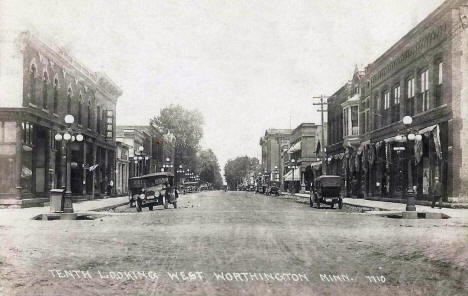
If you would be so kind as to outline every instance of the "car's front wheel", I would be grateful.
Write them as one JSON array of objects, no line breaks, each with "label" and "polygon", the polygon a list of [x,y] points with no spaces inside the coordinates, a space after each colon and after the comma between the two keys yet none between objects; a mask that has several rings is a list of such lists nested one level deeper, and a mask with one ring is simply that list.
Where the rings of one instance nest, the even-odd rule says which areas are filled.
[{"label": "car's front wheel", "polygon": [[309,198],[310,206],[311,207],[313,207],[313,203],[311,195]]},{"label": "car's front wheel", "polygon": [[338,204],[338,208],[341,209],[342,209],[343,205],[342,199],[340,197]]},{"label": "car's front wheel", "polygon": [[173,202],[173,205],[174,209],[177,209],[177,201]]},{"label": "car's front wheel", "polygon": [[163,197],[164,201],[163,200],[164,209],[168,209],[168,201],[166,197]]}]

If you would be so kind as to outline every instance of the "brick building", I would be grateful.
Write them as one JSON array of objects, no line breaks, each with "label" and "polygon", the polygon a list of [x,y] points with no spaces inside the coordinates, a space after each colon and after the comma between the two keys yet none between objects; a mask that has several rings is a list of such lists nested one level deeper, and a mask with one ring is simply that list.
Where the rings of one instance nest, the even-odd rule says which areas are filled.
[{"label": "brick building", "polygon": [[[17,206],[36,205],[48,200],[50,189],[59,188],[65,185],[65,174],[66,170],[64,141],[55,141],[54,136],[58,131],[65,128],[64,115],[71,114],[75,119],[74,127],[84,136],[84,141],[71,143],[71,187],[73,195],[91,198],[104,192],[109,181],[115,177],[115,108],[118,98],[123,92],[105,73],[93,72],[81,64],[64,50],[42,40],[28,32],[23,32],[17,36],[2,36],[0,46],[0,204]],[[94,170],[88,169],[95,166]]]},{"label": "brick building", "polygon": [[149,125],[147,126],[117,126],[117,139],[129,146],[129,158],[130,162],[129,171],[129,177],[140,176],[140,175],[162,171],[165,167],[169,165],[169,170],[174,173],[175,139],[170,135],[161,133],[156,127]]},{"label": "brick building", "polygon": [[261,147],[262,151],[262,155],[261,164],[263,172],[265,172],[264,179],[263,181],[265,182],[269,180],[277,180],[279,181],[283,179],[283,169],[281,161],[281,151],[280,147],[284,146],[287,143],[289,143],[289,139],[292,131],[289,129],[267,129],[264,136],[261,138],[259,143]]},{"label": "brick building", "polygon": [[[331,159],[342,161],[342,174],[350,181],[351,175],[353,187],[361,188],[365,197],[386,200],[404,200],[406,196],[406,185],[411,187],[416,186],[417,199],[426,200],[430,198],[435,176],[439,176],[442,180],[444,200],[454,202],[467,200],[468,192],[468,154],[464,148],[468,140],[468,97],[467,86],[468,60],[466,50],[468,43],[468,5],[468,0],[454,0],[445,2],[377,59],[354,77],[352,82],[339,90],[329,102],[329,120],[333,121],[330,125],[328,154],[333,153]],[[341,104],[343,116],[348,116],[345,109],[349,102],[343,100],[351,97],[350,90],[358,94],[359,131],[356,135],[352,122],[352,142],[346,134],[346,125],[351,122],[345,118],[339,123],[340,107],[332,104]],[[412,122],[408,127],[401,122],[404,116],[411,116]],[[410,134],[421,135],[421,140],[401,137]],[[329,166],[333,172],[340,172],[337,166]],[[340,127],[344,137],[340,138]],[[355,106],[354,98],[351,105]]]}]

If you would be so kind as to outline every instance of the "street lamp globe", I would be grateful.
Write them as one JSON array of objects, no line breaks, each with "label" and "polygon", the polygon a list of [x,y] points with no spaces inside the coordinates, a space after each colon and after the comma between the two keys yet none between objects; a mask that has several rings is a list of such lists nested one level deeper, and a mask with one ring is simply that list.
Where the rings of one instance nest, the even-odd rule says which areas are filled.
[{"label": "street lamp globe", "polygon": [[403,136],[402,135],[399,135],[395,136],[395,141],[400,142],[402,142],[403,138]]},{"label": "street lamp globe", "polygon": [[169,162],[170,162],[170,158],[166,158],[166,161]]},{"label": "street lamp globe", "polygon": [[143,146],[139,146],[139,149],[138,147],[139,152],[143,152],[144,151],[144,147]]},{"label": "street lamp globe", "polygon": [[65,123],[69,124],[73,124],[74,122],[74,116],[70,114],[67,114],[64,118]]},{"label": "street lamp globe", "polygon": [[79,143],[80,142],[84,140],[84,138],[82,134],[78,134],[76,137],[76,139]]},{"label": "street lamp globe", "polygon": [[415,136],[415,138],[417,141],[421,141],[422,139],[422,135],[418,134]]},{"label": "street lamp globe", "polygon": [[406,125],[411,125],[413,120],[411,116],[406,116],[404,117],[403,118],[403,124]]},{"label": "street lamp globe", "polygon": [[56,141],[61,141],[62,139],[62,135],[59,133],[57,133],[54,138],[55,138]]},{"label": "street lamp globe", "polygon": [[139,156],[138,159],[139,160],[141,161],[143,158],[144,157]]},{"label": "street lamp globe", "polygon": [[294,163],[295,163],[295,159],[291,159],[291,162]]},{"label": "street lamp globe", "polygon": [[76,136],[72,135],[71,140],[73,142],[74,142],[76,138],[74,137]]},{"label": "street lamp globe", "polygon": [[72,137],[70,133],[66,132],[63,136],[63,139],[67,141],[71,140]]},{"label": "street lamp globe", "polygon": [[408,140],[412,141],[415,140],[416,137],[415,134],[411,133],[409,134],[408,135]]}]

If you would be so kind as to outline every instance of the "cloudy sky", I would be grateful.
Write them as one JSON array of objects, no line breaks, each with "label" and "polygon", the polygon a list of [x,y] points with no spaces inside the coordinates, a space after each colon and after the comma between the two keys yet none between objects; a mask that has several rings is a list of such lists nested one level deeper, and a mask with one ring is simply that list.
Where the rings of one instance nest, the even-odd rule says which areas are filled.
[{"label": "cloudy sky", "polygon": [[440,0],[219,0],[141,0],[137,1],[121,0],[0,0],[0,16],[16,20],[15,25],[31,27],[69,49],[83,63],[95,71],[104,70],[124,91],[117,108],[117,124],[145,124],[165,106],[172,103],[201,110],[205,119],[203,146],[214,149],[222,168],[228,159],[241,155],[260,156],[259,139],[267,128],[293,128],[302,122],[321,122],[311,97],[323,94],[331,94],[351,78],[355,65],[364,66],[375,59],[444,1]]}]

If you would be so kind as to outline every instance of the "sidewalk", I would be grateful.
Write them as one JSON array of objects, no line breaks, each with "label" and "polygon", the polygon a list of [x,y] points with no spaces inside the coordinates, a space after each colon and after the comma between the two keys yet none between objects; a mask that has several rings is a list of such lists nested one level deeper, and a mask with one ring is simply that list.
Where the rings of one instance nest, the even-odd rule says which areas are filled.
[{"label": "sidewalk", "polygon": [[[379,201],[362,199],[344,198],[342,203],[354,206],[372,208],[380,210],[395,211],[403,212],[406,208],[406,204],[402,203],[389,202],[385,201]],[[441,209],[437,208],[431,208],[430,206],[416,205],[416,210],[419,212],[438,213],[442,213],[447,215],[453,218],[459,218],[468,219],[468,209],[444,208]],[[309,200],[309,194],[297,193],[293,195],[295,196]],[[283,195],[290,195],[290,193],[282,192]]]},{"label": "sidewalk", "polygon": [[[50,206],[45,206],[43,207],[38,207],[24,208],[14,209],[8,208],[4,209],[0,209],[0,224],[9,223],[20,220],[30,219],[40,214],[46,214],[50,212]],[[113,197],[93,200],[89,200],[78,202],[73,203],[73,208],[75,213],[80,213],[87,212],[108,207],[111,207],[123,204],[128,203],[128,196],[121,196],[119,197]]]}]

